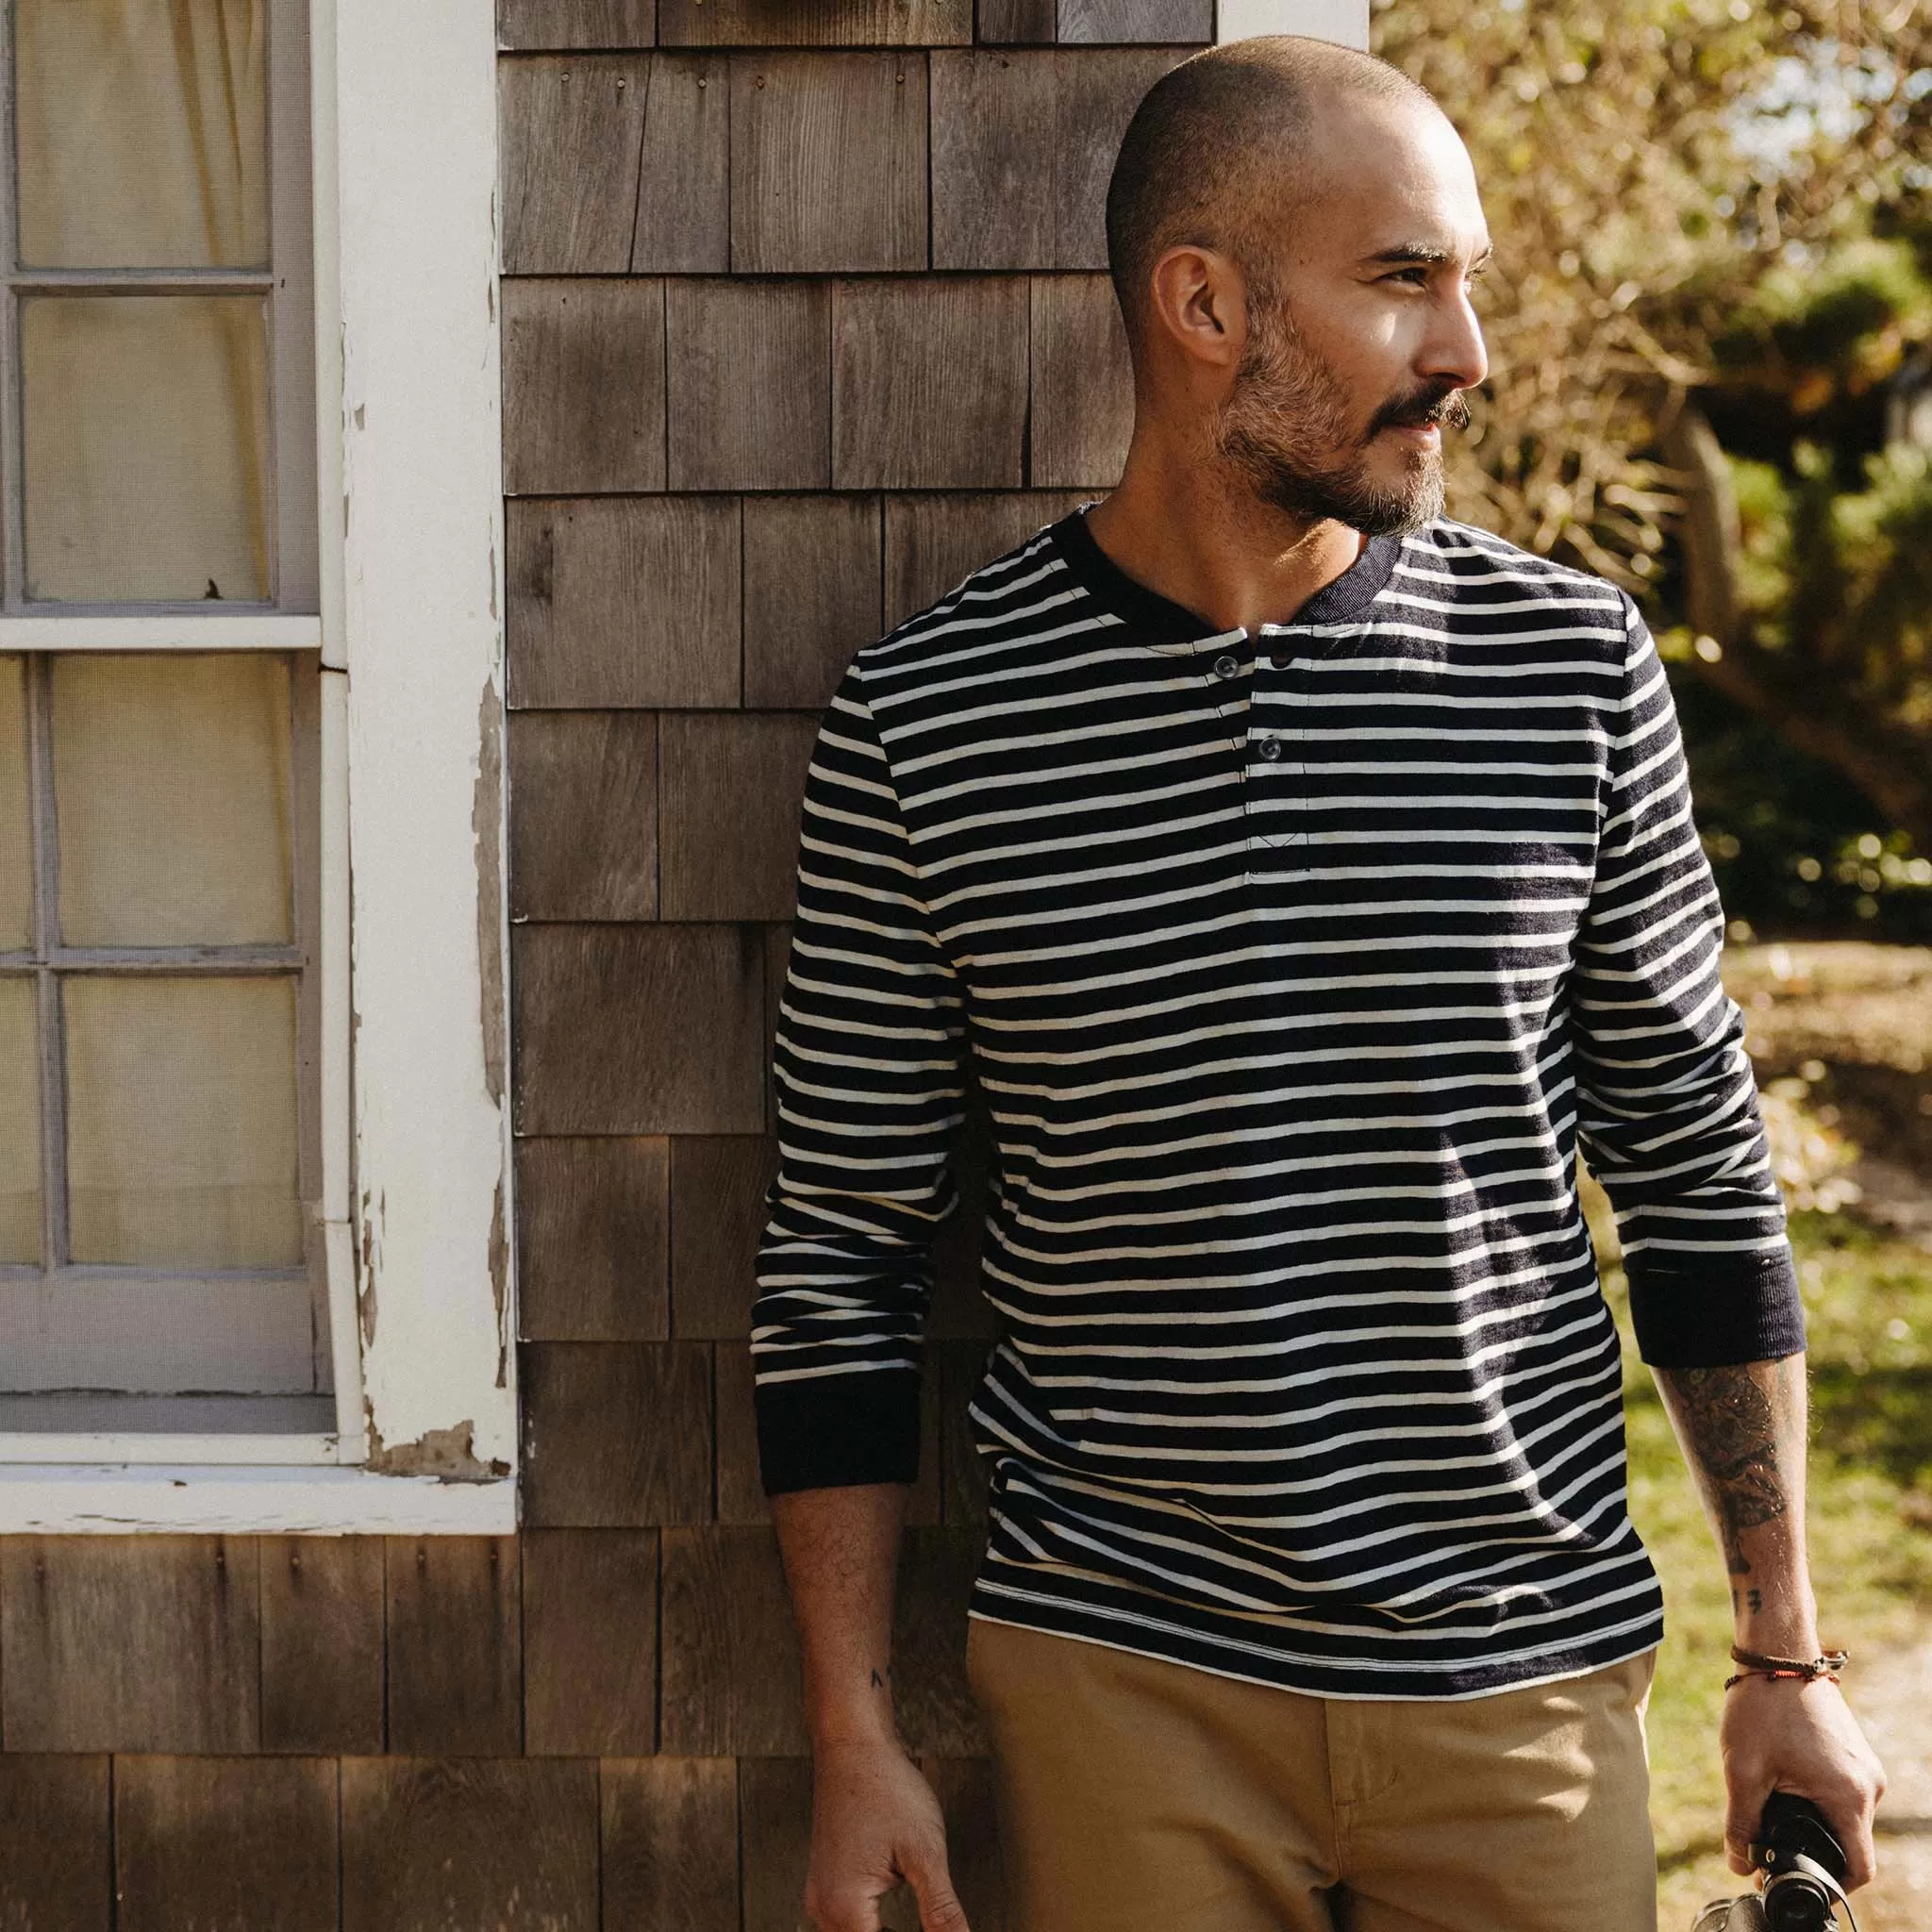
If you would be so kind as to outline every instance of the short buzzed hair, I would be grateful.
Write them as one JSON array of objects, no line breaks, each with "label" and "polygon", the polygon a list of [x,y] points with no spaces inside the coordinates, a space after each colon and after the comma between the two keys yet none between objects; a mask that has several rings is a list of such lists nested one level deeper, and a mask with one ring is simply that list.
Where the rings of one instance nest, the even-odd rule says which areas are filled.
[{"label": "short buzzed hair", "polygon": [[1425,89],[1397,69],[1363,52],[1315,39],[1276,34],[1206,50],[1173,68],[1146,92],[1128,125],[1109,181],[1106,206],[1108,266],[1131,345],[1138,345],[1151,267],[1169,248],[1188,242],[1230,253],[1254,280],[1268,280],[1253,255],[1257,206],[1286,167],[1299,166],[1319,102],[1340,93],[1437,106]]}]

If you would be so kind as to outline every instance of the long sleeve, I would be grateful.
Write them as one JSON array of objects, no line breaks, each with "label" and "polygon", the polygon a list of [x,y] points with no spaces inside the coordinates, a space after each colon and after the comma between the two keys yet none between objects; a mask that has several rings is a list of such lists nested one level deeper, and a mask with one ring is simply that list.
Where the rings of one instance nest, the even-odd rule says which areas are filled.
[{"label": "long sleeve", "polygon": [[802,824],[797,910],[775,1050],[781,1161],[759,1256],[752,1342],[760,1462],[768,1492],[913,1479],[917,1474],[920,1359],[934,1233],[956,1206],[946,1151],[963,1108],[961,1003],[955,974],[931,931],[886,756],[856,666],[828,708],[807,781]]},{"label": "long sleeve", "polygon": [[1689,781],[1674,703],[1651,637],[1631,606],[1623,704],[1613,728],[1596,874],[1578,944],[1573,982],[1580,1142],[1615,1211],[1630,1289],[1632,1320],[1642,1357],[1657,1367],[1702,1366],[1778,1357],[1803,1349],[1804,1326],[1781,1197],[1771,1167],[1740,1011],[1723,988],[1719,963],[1724,925],[1714,882],[1692,823]]}]

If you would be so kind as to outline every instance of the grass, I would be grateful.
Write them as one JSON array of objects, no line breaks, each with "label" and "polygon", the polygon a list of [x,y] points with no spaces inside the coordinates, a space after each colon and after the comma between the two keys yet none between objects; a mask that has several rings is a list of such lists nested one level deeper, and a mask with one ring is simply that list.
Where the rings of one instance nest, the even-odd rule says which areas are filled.
[{"label": "grass", "polygon": [[[1808,1322],[1814,1411],[1809,1518],[1813,1572],[1824,1639],[1858,1654],[1876,1655],[1916,1627],[1932,1594],[1932,1256],[1862,1226],[1846,1214],[1800,1213],[1790,1219]],[[1724,1868],[1720,1843],[1724,1791],[1715,1734],[1730,1633],[1726,1577],[1653,1383],[1630,1341],[1621,1270],[1610,1265],[1605,1280],[1624,1334],[1631,1511],[1662,1576],[1668,1623],[1649,1717],[1661,1922],[1666,1932],[1678,1932],[1706,1900],[1741,1889]]]}]

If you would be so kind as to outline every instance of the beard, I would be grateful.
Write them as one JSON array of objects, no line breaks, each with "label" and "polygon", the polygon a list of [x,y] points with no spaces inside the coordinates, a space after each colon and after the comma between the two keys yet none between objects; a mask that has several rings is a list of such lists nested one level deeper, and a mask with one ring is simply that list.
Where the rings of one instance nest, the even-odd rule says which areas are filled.
[{"label": "beard", "polygon": [[1410,449],[1404,475],[1392,483],[1373,475],[1369,452],[1378,434],[1391,425],[1467,427],[1470,416],[1456,385],[1434,383],[1381,405],[1361,431],[1354,428],[1348,395],[1335,371],[1307,346],[1280,301],[1256,300],[1249,341],[1215,427],[1216,452],[1244,477],[1259,502],[1309,522],[1331,519],[1369,535],[1400,535],[1442,514],[1445,486],[1440,449]]}]

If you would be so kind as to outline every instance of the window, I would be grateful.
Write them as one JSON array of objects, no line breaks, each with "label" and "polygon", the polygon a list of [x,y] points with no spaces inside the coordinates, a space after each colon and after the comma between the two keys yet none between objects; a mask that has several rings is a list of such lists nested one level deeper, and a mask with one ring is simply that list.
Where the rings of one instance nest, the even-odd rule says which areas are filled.
[{"label": "window", "polygon": [[117,1439],[117,1454],[141,1455],[140,1437],[282,1438],[285,1454],[324,1456],[338,1428],[323,1186],[321,866],[323,735],[307,20],[300,0],[12,0],[0,134],[0,1457],[38,1457],[53,1439]]}]

